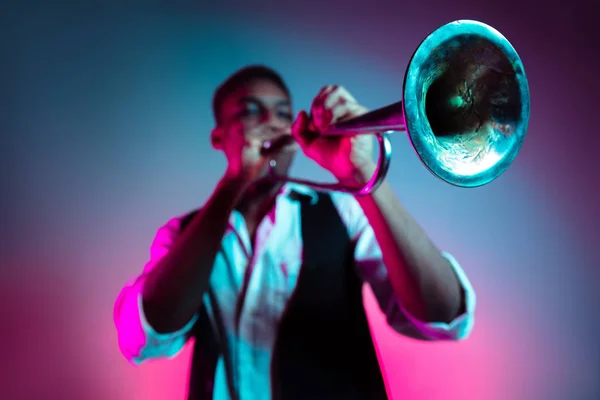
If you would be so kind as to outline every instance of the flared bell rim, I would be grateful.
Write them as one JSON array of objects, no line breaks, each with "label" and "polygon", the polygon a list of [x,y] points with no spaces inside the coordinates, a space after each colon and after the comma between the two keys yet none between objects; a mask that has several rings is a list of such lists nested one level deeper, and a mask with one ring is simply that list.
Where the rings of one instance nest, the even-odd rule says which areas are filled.
[{"label": "flared bell rim", "polygon": [[[413,54],[405,73],[404,80],[402,105],[406,129],[412,146],[422,162],[433,175],[450,184],[461,187],[476,187],[484,185],[494,180],[508,169],[521,149],[529,125],[530,103],[529,86],[522,62],[516,50],[502,34],[492,27],[479,21],[469,20],[457,20],[441,26],[431,33],[422,41]],[[423,88],[420,80],[421,70],[433,50],[461,36],[475,36],[488,42],[498,48],[510,63],[517,78],[520,103],[518,122],[514,127],[505,151],[488,165],[479,167],[470,160],[466,160],[460,166],[469,172],[460,173],[444,159],[444,154],[431,142],[436,140],[422,107]]]}]

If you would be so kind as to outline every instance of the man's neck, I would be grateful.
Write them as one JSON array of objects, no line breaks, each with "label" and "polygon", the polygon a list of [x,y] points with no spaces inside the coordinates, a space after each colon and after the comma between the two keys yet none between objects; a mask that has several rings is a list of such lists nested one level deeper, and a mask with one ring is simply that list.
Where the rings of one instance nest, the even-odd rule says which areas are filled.
[{"label": "man's neck", "polygon": [[284,184],[277,182],[272,182],[262,181],[255,184],[248,188],[236,207],[237,210],[243,215],[251,237],[253,238],[257,227],[260,222],[272,207],[277,195]]}]

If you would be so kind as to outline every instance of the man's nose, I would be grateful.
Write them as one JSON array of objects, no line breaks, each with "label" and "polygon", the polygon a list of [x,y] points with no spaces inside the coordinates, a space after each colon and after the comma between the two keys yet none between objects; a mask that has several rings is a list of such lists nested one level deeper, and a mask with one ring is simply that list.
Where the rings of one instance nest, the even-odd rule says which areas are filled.
[{"label": "man's nose", "polygon": [[291,124],[283,118],[279,117],[276,111],[269,111],[264,112],[262,123],[266,125],[271,129],[280,131],[285,132],[290,130]]}]

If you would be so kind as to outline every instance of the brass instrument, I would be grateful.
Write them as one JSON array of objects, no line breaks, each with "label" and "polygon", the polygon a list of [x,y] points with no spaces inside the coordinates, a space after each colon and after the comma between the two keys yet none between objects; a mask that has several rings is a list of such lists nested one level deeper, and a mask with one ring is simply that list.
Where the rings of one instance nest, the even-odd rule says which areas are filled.
[{"label": "brass instrument", "polygon": [[[506,171],[520,150],[527,131],[530,111],[530,98],[527,78],[520,57],[505,37],[492,27],[478,21],[458,20],[439,27],[423,40],[413,54],[405,73],[402,100],[333,126],[322,135],[333,136],[367,134],[374,134],[378,141],[380,154],[376,171],[368,183],[361,188],[349,188],[336,183],[321,183],[277,175],[272,160],[270,171],[272,178],[307,185],[316,189],[339,191],[360,195],[368,194],[382,182],[388,172],[392,151],[388,135],[394,132],[407,132],[413,147],[422,162],[433,175],[450,184],[461,187],[477,187],[489,183]],[[264,142],[264,149],[275,148],[274,142]]]}]

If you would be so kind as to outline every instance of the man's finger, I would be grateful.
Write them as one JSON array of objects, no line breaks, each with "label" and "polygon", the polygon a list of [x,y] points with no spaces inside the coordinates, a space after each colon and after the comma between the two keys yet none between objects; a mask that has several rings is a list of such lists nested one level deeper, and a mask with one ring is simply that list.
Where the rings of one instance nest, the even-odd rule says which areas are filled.
[{"label": "man's finger", "polygon": [[292,135],[301,147],[305,147],[309,146],[312,141],[317,137],[316,134],[312,128],[308,115],[305,111],[300,111],[296,119],[293,124],[291,129]]}]

